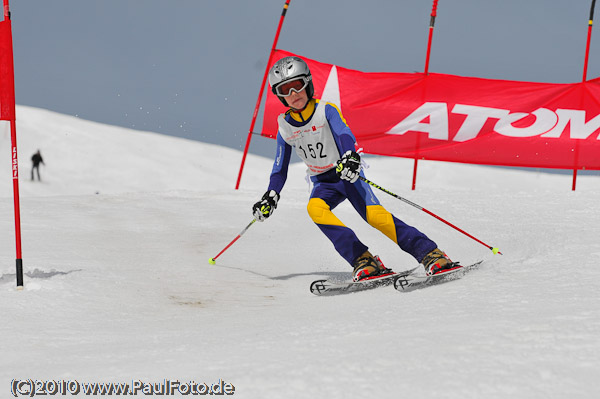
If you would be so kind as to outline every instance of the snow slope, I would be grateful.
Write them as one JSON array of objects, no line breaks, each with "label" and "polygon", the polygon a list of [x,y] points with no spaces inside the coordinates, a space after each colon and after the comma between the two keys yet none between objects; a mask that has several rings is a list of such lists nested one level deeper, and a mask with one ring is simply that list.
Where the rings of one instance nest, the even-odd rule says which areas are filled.
[{"label": "snow slope", "polygon": [[[431,210],[505,253],[499,256],[424,213],[380,192],[376,193],[386,208],[432,237],[454,259],[466,263],[484,258],[482,267],[461,280],[404,295],[389,288],[337,297],[317,298],[308,291],[309,282],[322,277],[350,278],[350,270],[306,215],[307,189],[302,165],[294,163],[278,209],[269,221],[254,224],[212,267],[207,263],[251,221],[250,207],[265,191],[272,160],[249,155],[240,191],[233,190],[241,157],[238,151],[207,144],[98,124],[38,109],[19,106],[18,115],[21,202],[25,291],[15,291],[10,138],[5,123],[0,128],[0,233],[0,397],[10,397],[12,379],[69,380],[84,382],[160,383],[166,379],[211,384],[221,379],[235,386],[234,398],[588,398],[599,397],[600,273],[597,260],[600,255],[599,176],[580,176],[576,193],[570,191],[571,176],[445,163],[420,162],[418,189],[410,192],[412,160],[371,158],[367,178]],[[361,220],[346,203],[335,211],[390,267],[400,270],[415,266],[413,260]],[[29,181],[29,158],[39,147],[45,160],[41,183]]]}]

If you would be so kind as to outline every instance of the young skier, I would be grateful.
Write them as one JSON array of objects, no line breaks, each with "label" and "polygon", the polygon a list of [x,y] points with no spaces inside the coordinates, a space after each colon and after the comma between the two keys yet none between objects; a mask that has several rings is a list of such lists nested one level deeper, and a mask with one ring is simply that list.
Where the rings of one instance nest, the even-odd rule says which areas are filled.
[{"label": "young skier", "polygon": [[356,140],[340,111],[334,104],[321,102],[313,98],[314,88],[310,71],[307,64],[299,57],[285,57],[275,63],[269,72],[269,81],[272,91],[289,110],[278,117],[277,151],[267,191],[252,207],[253,216],[261,222],[270,216],[276,208],[286,180],[292,147],[307,166],[307,171],[314,185],[307,207],[310,217],[333,244],[338,253],[353,267],[353,280],[358,281],[387,271],[381,262],[368,251],[368,247],[360,241],[353,231],[342,223],[331,211],[347,198],[364,220],[389,238],[423,265],[427,274],[436,274],[455,267],[448,257],[424,234],[396,218],[381,205],[368,184],[358,178],[363,175],[360,156],[356,151]]}]

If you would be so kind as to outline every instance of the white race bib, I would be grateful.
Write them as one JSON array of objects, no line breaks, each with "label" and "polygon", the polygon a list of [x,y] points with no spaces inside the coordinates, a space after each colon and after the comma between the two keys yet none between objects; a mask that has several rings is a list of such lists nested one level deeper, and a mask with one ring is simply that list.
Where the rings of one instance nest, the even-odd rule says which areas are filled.
[{"label": "white race bib", "polygon": [[308,175],[317,175],[334,168],[340,157],[340,154],[328,122],[325,115],[325,103],[319,103],[309,123],[301,127],[296,127],[286,122],[284,113],[278,116],[279,133],[286,143],[294,147],[297,154],[304,162],[307,166]]}]

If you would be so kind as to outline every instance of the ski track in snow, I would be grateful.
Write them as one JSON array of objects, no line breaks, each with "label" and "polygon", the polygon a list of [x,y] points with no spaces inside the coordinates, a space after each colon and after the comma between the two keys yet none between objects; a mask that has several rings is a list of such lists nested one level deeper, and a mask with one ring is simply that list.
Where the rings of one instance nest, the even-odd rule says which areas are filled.
[{"label": "ski track in snow", "polygon": [[[412,160],[370,157],[367,178],[436,213],[503,252],[500,256],[420,211],[375,190],[384,207],[430,236],[454,259],[466,264],[485,258],[481,267],[460,280],[402,295],[391,287],[337,297],[315,297],[307,290],[311,281],[321,278],[350,278],[351,271],[306,215],[307,192],[302,165],[293,164],[278,208],[270,220],[255,225],[211,266],[208,262],[251,221],[250,207],[266,189],[272,160],[249,155],[240,190],[233,190],[242,153],[227,148],[94,123],[21,105],[18,111],[21,204],[25,290],[15,291],[13,206],[7,126],[0,124],[0,144],[5,158],[0,167],[0,312],[1,397],[9,397],[11,379],[73,379],[82,382],[158,382],[168,379],[213,383],[221,379],[233,384],[238,398],[398,398],[591,398],[599,395],[600,271],[596,263],[600,253],[599,176],[579,176],[577,192],[570,192],[571,175],[420,161],[417,191],[410,191]],[[348,204],[341,204],[335,212],[391,269],[402,270],[414,267],[414,260],[361,220]],[[41,183],[28,181],[30,155],[39,148],[45,158]]]}]

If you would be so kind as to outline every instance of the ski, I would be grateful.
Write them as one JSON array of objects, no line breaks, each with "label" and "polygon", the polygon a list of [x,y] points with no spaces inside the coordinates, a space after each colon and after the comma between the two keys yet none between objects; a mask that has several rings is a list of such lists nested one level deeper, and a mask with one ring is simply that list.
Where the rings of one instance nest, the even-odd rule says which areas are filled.
[{"label": "ski", "polygon": [[447,272],[437,274],[430,276],[424,275],[420,275],[413,273],[400,276],[394,280],[394,285],[395,289],[401,292],[408,292],[434,285],[440,284],[461,278],[467,273],[479,267],[479,265],[484,261],[479,261],[470,265],[458,267]]},{"label": "ski", "polygon": [[317,280],[311,283],[310,288],[311,293],[320,296],[328,296],[344,294],[368,290],[385,286],[392,285],[396,279],[410,274],[417,270],[419,267],[418,267],[402,272],[397,273],[390,270],[388,273],[361,280],[357,282],[350,281],[348,282],[336,282],[325,279],[323,280]]}]

